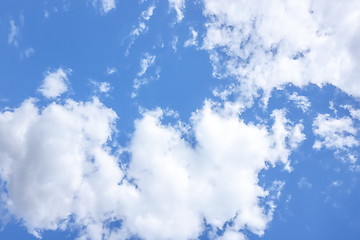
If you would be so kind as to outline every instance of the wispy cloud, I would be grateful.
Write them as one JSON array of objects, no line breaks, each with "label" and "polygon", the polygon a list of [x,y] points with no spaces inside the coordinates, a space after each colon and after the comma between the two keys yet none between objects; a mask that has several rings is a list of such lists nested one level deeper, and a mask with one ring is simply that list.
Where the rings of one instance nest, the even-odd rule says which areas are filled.
[{"label": "wispy cloud", "polygon": [[306,188],[308,189],[312,188],[312,184],[310,183],[306,177],[302,177],[298,182],[298,187],[300,188],[304,188],[302,189]]},{"label": "wispy cloud", "polygon": [[183,19],[184,15],[184,12],[183,14],[185,7],[185,0],[169,0],[169,4],[170,8],[171,8],[175,10],[177,15],[177,22],[179,22]]},{"label": "wispy cloud", "polygon": [[159,79],[160,75],[160,68],[157,68],[154,76],[144,76],[148,70],[148,69],[154,65],[157,56],[146,53],[142,59],[140,61],[140,69],[137,74],[137,76],[134,80],[134,82],[133,86],[134,90],[131,96],[132,98],[136,97],[141,86],[148,84],[149,80]]},{"label": "wispy cloud", "polygon": [[31,57],[35,52],[36,51],[32,48],[27,48],[24,52],[24,56],[27,58]]},{"label": "wispy cloud", "polygon": [[193,29],[195,28],[191,27],[189,29],[191,33],[191,38],[189,38],[186,42],[185,40],[184,47],[197,46],[198,42],[197,43],[198,32]]},{"label": "wispy cloud", "polygon": [[102,13],[105,14],[112,10],[116,8],[116,1],[114,0],[93,0],[92,4],[93,4],[94,7],[99,8]]},{"label": "wispy cloud", "polygon": [[18,46],[19,29],[15,24],[15,21],[14,20],[10,20],[9,22],[10,26],[10,31],[8,35],[8,43],[14,45],[14,46]]},{"label": "wispy cloud", "polygon": [[154,6],[156,5],[151,5],[149,8],[141,13],[141,17],[140,17],[138,26],[133,29],[130,34],[130,42],[126,50],[125,56],[129,56],[128,55],[132,46],[140,35],[144,33],[148,30],[148,28],[146,24],[151,18],[153,14],[156,7]]},{"label": "wispy cloud", "polygon": [[106,75],[112,75],[116,73],[117,71],[118,70],[114,67],[107,67],[106,69],[106,73],[105,71]]},{"label": "wispy cloud", "polygon": [[298,95],[297,91],[296,93],[295,91],[293,94],[289,96],[289,100],[294,101],[294,102],[298,108],[299,108],[304,112],[308,111],[311,106],[311,104],[307,97]]}]

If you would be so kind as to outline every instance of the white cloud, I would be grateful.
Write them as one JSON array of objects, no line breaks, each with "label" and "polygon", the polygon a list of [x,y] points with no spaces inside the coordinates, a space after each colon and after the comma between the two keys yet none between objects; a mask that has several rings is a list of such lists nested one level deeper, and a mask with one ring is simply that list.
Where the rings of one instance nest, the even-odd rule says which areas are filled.
[{"label": "white cloud", "polygon": [[319,114],[315,119],[313,123],[313,133],[319,138],[314,142],[313,148],[317,149],[321,149],[323,147],[331,149],[335,149],[346,150],[355,146],[359,146],[359,142],[356,138],[357,133],[357,129],[354,127],[352,119],[348,117],[337,118],[333,118],[328,114]]},{"label": "white cloud", "polygon": [[297,91],[296,93],[295,91],[293,94],[289,96],[289,99],[295,103],[298,108],[302,109],[303,113],[304,112],[308,111],[311,106],[311,104],[307,97],[298,95]]},{"label": "white cloud", "polygon": [[111,84],[108,82],[101,82],[91,81],[91,83],[97,88],[97,92],[98,91],[101,93],[106,93],[111,90]]},{"label": "white cloud", "polygon": [[184,16],[183,12],[185,8],[185,0],[169,0],[169,6],[175,10],[177,15],[177,22],[180,22],[182,20]]},{"label": "white cloud", "polygon": [[[203,219],[214,228],[221,229],[227,221],[233,221],[233,227],[224,229],[229,232],[225,236],[243,236],[236,231],[247,229],[256,234],[262,235],[272,216],[273,205],[271,201],[266,203],[271,207],[269,211],[260,203],[260,199],[268,196],[269,192],[258,185],[258,173],[263,169],[280,162],[289,165],[288,157],[291,151],[288,142],[291,137],[291,129],[284,117],[284,111],[280,110],[275,111],[273,115],[275,123],[271,131],[267,130],[265,126],[246,124],[234,114],[229,114],[208,102],[202,109],[192,115],[192,129],[197,143],[195,149],[182,137],[183,133],[178,128],[160,123],[163,113],[160,109],[144,113],[143,119],[136,121],[134,134],[129,148],[132,158],[127,171],[127,177],[133,180],[137,187],[139,193],[126,201],[128,205],[124,206],[126,219],[122,224],[129,232],[145,239],[193,239],[199,236],[203,230]],[[123,230],[113,234],[113,239],[126,238],[123,234],[128,231]]]},{"label": "white cloud", "polygon": [[9,25],[10,23],[10,31],[8,35],[8,43],[14,45],[14,46],[18,46],[19,29],[15,24],[14,20],[10,20]]},{"label": "white cloud", "polygon": [[189,27],[191,28],[189,29],[191,33],[192,37],[191,35],[191,38],[186,41],[185,40],[184,47],[197,46],[198,42],[197,43],[198,32],[193,29],[193,27]]},{"label": "white cloud", "polygon": [[[147,240],[156,239],[193,239],[198,237],[204,229],[204,218],[215,230],[221,229],[226,222],[233,221],[232,226],[225,227],[223,239],[244,238],[243,234],[238,231],[247,229],[257,235],[263,235],[275,207],[271,193],[259,185],[258,175],[260,171],[281,162],[289,169],[289,156],[293,147],[293,128],[298,127],[286,119],[284,110],[273,111],[274,124],[270,130],[264,125],[247,124],[234,113],[207,101],[203,108],[193,114],[191,120],[191,129],[196,145],[192,146],[183,136],[185,132],[175,125],[164,124],[160,121],[165,113],[160,109],[144,112],[142,117],[135,122],[135,129],[128,147],[131,159],[127,167],[122,169],[117,158],[110,154],[110,139],[114,132],[115,112],[102,104],[98,99],[87,102],[77,102],[69,99],[63,104],[53,102],[42,108],[38,108],[32,99],[24,101],[20,107],[0,113],[0,176],[6,183],[6,206],[13,215],[20,219],[30,232],[39,237],[43,230],[65,229],[70,225],[81,229],[80,239],[125,239],[135,235]],[[108,222],[122,220],[120,229],[109,229]],[[277,189],[274,194],[279,195]]]},{"label": "white cloud", "polygon": [[137,76],[134,80],[134,82],[133,86],[134,90],[132,93],[131,97],[134,98],[136,97],[141,86],[148,84],[149,80],[152,80],[159,79],[160,75],[160,68],[159,68],[155,71],[155,75],[153,76],[148,77],[144,76],[148,70],[148,69],[154,65],[157,56],[146,53],[142,59],[140,61],[140,69],[138,73],[137,72]]},{"label": "white cloud", "polygon": [[116,1],[114,0],[93,0],[92,4],[93,4],[94,7],[99,7],[102,13],[106,14],[107,13],[113,9],[117,8],[116,7]]},{"label": "white cloud", "polygon": [[68,85],[68,79],[67,74],[71,73],[71,69],[64,69],[60,68],[53,72],[48,71],[45,76],[43,83],[38,90],[40,92],[46,97],[49,98],[55,98],[59,96],[68,90],[67,83]]},{"label": "white cloud", "polygon": [[[76,102],[68,99],[64,105],[53,103],[41,109],[37,107],[32,99],[25,100],[20,107],[0,113],[0,178],[6,182],[6,206],[10,213],[20,219],[30,232],[39,238],[43,230],[65,229],[71,218],[77,226],[83,226],[86,232],[94,224],[102,225],[103,221],[114,218],[115,205],[119,194],[118,184],[123,176],[116,159],[110,153],[106,145],[111,136],[116,115],[112,110],[107,108],[95,98],[88,102]],[[90,234],[90,239],[99,239],[103,230],[98,234]]]},{"label": "white cloud", "polygon": [[335,0],[328,1],[320,0],[296,1],[287,0],[263,1],[204,0],[204,14],[209,18],[203,48],[209,50],[215,73],[221,76],[227,75],[234,76],[238,81],[237,91],[250,100],[255,96],[259,96],[259,91],[263,90],[263,96],[265,103],[273,88],[281,88],[284,84],[291,83],[299,87],[312,83],[320,86],[329,83],[356,97],[360,97],[360,86],[358,82],[360,75],[360,69],[356,66],[360,65],[360,48],[358,44],[360,37],[360,2],[356,0],[350,0],[341,4]]},{"label": "white cloud", "polygon": [[312,184],[308,181],[306,177],[302,177],[298,182],[298,187],[301,188],[308,188],[308,189],[312,188]]},{"label": "white cloud", "polygon": [[150,66],[151,67],[155,62],[156,57],[155,55],[151,55],[147,53],[146,53],[144,57],[140,61],[140,70],[137,74],[138,77],[140,77],[144,75]]},{"label": "white cloud", "polygon": [[345,106],[341,106],[346,109],[350,112],[351,117],[356,119],[359,120],[360,120],[360,109],[356,109],[353,107],[349,105],[343,105]]},{"label": "white cloud", "polygon": [[146,10],[142,12],[138,26],[132,30],[129,37],[130,37],[130,42],[126,51],[125,56],[129,55],[130,49],[135,42],[135,41],[141,34],[145,33],[148,29],[145,22],[148,22],[151,18],[153,14],[155,7],[156,9],[155,5],[152,5]]}]

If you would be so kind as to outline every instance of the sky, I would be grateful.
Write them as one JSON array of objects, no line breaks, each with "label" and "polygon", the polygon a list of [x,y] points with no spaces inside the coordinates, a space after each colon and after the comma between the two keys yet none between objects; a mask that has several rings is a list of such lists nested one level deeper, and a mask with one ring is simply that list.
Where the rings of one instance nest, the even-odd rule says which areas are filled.
[{"label": "sky", "polygon": [[80,0],[33,0],[3,0],[0,4],[0,239],[45,240],[69,239],[84,240],[160,240],[215,239],[220,240],[339,239],[360,240],[360,132],[360,1],[312,0],[297,1],[285,0]]}]

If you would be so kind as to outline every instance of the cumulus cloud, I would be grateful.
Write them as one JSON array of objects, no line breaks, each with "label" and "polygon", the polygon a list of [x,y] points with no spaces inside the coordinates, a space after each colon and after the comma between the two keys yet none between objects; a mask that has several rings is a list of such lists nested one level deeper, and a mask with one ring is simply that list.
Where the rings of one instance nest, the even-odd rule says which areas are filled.
[{"label": "cumulus cloud", "polygon": [[[104,221],[108,218],[112,218],[114,202],[118,193],[117,187],[123,175],[117,164],[117,160],[110,154],[106,144],[112,135],[116,113],[106,107],[95,98],[88,102],[76,102],[68,99],[64,105],[52,103],[44,108],[38,108],[33,99],[25,100],[20,107],[0,113],[0,175],[2,180],[6,182],[6,206],[11,213],[23,222],[29,232],[40,238],[42,230],[65,229],[69,221],[73,221],[86,229],[99,221]],[[98,239],[97,234],[92,234],[91,239]]]},{"label": "cumulus cloud", "polygon": [[328,83],[332,84],[349,94],[356,97],[360,97],[360,86],[358,82],[360,71],[358,67],[360,59],[360,49],[357,43],[360,38],[360,1],[352,0],[340,4],[336,1],[311,0],[307,1],[292,1],[288,0],[264,1],[203,0],[204,4],[204,15],[208,17],[207,30],[204,40],[203,48],[209,50],[215,73],[219,76],[234,76],[238,81],[236,91],[241,93],[245,99],[251,99],[262,91],[264,100],[268,99],[273,88],[280,88],[286,84],[291,83],[297,86],[302,86],[312,83],[321,86]]},{"label": "cumulus cloud", "polygon": [[357,129],[354,126],[352,119],[348,117],[337,118],[333,118],[328,114],[319,114],[315,119],[313,123],[313,131],[316,136],[321,139],[316,140],[313,147],[316,149],[320,149],[323,147],[333,149],[345,149],[360,145],[358,141],[355,137],[357,133]]},{"label": "cumulus cloud", "polygon": [[[0,177],[7,184],[3,188],[6,206],[11,214],[20,219],[30,232],[39,238],[43,230],[66,229],[70,225],[80,229],[79,239],[125,239],[135,235],[144,239],[195,239],[204,231],[204,220],[216,231],[220,229],[224,230],[223,240],[245,236],[238,231],[246,229],[258,235],[262,235],[272,217],[275,206],[269,190],[259,186],[258,174],[262,170],[281,163],[289,170],[289,157],[292,151],[301,140],[293,132],[302,124],[293,124],[286,119],[284,110],[276,110],[271,114],[274,123],[270,130],[267,126],[247,123],[240,119],[236,113],[226,110],[214,103],[207,101],[203,107],[191,116],[191,133],[176,125],[162,124],[162,118],[169,114],[160,109],[144,112],[142,117],[135,122],[135,129],[128,148],[131,158],[127,165],[120,164],[121,160],[111,154],[110,141],[115,129],[114,124],[117,117],[114,111],[103,105],[98,98],[85,102],[79,102],[69,99],[62,104],[53,102],[42,108],[37,107],[33,99],[25,100],[20,107],[0,113]],[[186,134],[192,134],[195,141],[194,145],[186,140]],[[108,223],[122,221],[119,227],[111,228]],[[230,221],[234,223],[229,226],[223,224]]]},{"label": "cumulus cloud", "polygon": [[[127,217],[122,226],[131,233],[145,239],[194,239],[200,235],[204,227],[204,220],[215,229],[222,229],[227,232],[224,236],[243,236],[238,231],[247,229],[256,234],[262,235],[272,217],[273,206],[270,200],[265,207],[260,203],[260,199],[269,196],[269,192],[258,185],[258,173],[262,170],[281,162],[286,166],[290,165],[288,158],[291,152],[290,141],[292,129],[284,116],[284,111],[276,110],[272,116],[275,122],[271,130],[267,130],[265,126],[261,126],[245,123],[234,114],[230,115],[207,101],[202,109],[193,114],[191,124],[196,144],[195,148],[182,137],[184,133],[176,127],[162,124],[163,111],[159,109],[147,112],[135,124],[135,131],[129,148],[132,156],[127,171],[127,178],[132,179],[138,190],[138,194],[129,199],[124,210]],[[116,240],[124,234],[124,229],[112,234]],[[223,228],[224,224],[229,221],[233,222],[233,226]]]},{"label": "cumulus cloud", "polygon": [[55,98],[66,92],[68,89],[68,79],[67,74],[71,73],[71,69],[67,69],[59,68],[57,70],[52,72],[48,71],[45,76],[43,83],[38,90],[41,93],[47,98]]},{"label": "cumulus cloud", "polygon": [[177,22],[179,22],[183,19],[184,15],[183,10],[184,12],[185,6],[185,0],[169,0],[169,6],[176,11],[177,17]]}]

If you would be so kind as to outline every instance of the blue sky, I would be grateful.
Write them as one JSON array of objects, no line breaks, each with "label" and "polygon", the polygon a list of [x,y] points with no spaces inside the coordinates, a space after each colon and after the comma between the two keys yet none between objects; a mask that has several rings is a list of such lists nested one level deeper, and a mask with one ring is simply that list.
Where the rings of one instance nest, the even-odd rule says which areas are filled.
[{"label": "blue sky", "polygon": [[266,239],[360,239],[360,167],[359,163],[360,89],[360,27],[359,0],[350,0],[339,5],[338,1],[311,0],[303,2],[286,1],[182,0],[93,0],[17,1],[4,0],[0,4],[0,239],[146,239],[217,239],[221,240]]}]

